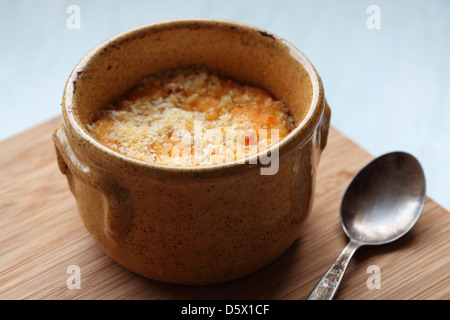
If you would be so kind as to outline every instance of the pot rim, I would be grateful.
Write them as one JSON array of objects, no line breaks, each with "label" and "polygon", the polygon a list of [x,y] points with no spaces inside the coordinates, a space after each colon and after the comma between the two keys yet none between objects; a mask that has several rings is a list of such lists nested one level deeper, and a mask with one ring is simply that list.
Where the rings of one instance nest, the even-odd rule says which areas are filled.
[{"label": "pot rim", "polygon": [[[278,147],[280,159],[295,146],[301,146],[306,143],[315,131],[319,124],[325,109],[323,84],[315,68],[306,56],[292,44],[284,39],[261,28],[239,22],[221,19],[195,18],[189,19],[173,19],[142,25],[117,34],[101,42],[87,53],[77,64],[72,71],[66,83],[63,94],[62,107],[64,126],[66,130],[79,146],[88,146],[90,151],[96,156],[120,168],[132,168],[131,172],[166,174],[178,176],[183,175],[194,175],[223,176],[225,171],[243,172],[264,166],[258,159],[262,156],[270,154]],[[266,149],[246,158],[220,164],[196,166],[182,166],[166,165],[148,162],[127,157],[104,146],[88,134],[77,117],[72,103],[77,79],[91,59],[114,43],[117,43],[142,32],[150,32],[154,28],[177,27],[181,28],[194,24],[205,26],[233,27],[259,33],[262,36],[271,38],[286,47],[292,57],[301,64],[307,73],[311,82],[313,95],[309,109],[303,120],[286,136],[277,143]],[[292,140],[299,140],[295,145]],[[246,165],[243,165],[244,160]]]}]

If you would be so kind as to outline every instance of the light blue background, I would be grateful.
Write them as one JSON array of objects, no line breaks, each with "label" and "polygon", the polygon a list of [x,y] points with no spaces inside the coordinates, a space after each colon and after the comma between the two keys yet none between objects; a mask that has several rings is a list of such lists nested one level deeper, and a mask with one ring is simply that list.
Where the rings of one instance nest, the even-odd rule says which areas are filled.
[{"label": "light blue background", "polygon": [[[328,100],[333,112],[332,125],[375,156],[397,150],[406,151],[416,156],[424,167],[427,179],[429,196],[449,210],[450,203],[450,1],[398,1],[363,0],[343,1],[255,0],[121,1],[92,0],[88,1],[24,0],[0,0],[0,141],[59,114],[62,92],[69,73],[84,54],[100,42],[117,33],[146,23],[176,18],[199,17],[228,19],[251,24],[268,30],[286,39],[306,54],[321,75]],[[365,11],[372,3],[381,9],[381,30],[368,30],[366,23],[370,15]],[[69,14],[65,11],[69,5],[78,5],[81,11],[80,30],[69,30],[66,25]]]}]

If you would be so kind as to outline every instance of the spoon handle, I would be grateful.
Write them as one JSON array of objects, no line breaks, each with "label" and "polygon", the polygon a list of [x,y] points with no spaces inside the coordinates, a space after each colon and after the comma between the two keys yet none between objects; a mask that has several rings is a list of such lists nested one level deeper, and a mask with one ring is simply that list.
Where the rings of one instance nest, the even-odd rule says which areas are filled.
[{"label": "spoon handle", "polygon": [[317,284],[313,290],[308,297],[307,300],[332,300],[339,286],[344,274],[353,255],[358,248],[359,248],[360,244],[353,241],[350,241],[333,264]]}]

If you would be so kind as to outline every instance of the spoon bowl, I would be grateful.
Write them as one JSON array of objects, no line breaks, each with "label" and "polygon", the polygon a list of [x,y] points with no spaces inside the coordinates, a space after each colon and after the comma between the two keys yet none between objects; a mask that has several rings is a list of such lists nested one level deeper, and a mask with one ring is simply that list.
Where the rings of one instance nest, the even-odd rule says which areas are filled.
[{"label": "spoon bowl", "polygon": [[402,152],[393,152],[380,157],[370,163],[358,173],[345,192],[341,206],[341,223],[344,231],[349,238],[362,244],[373,245],[385,244],[398,239],[411,229],[419,218],[424,205],[426,190],[424,173],[420,164],[413,156]]},{"label": "spoon bowl", "polygon": [[331,300],[334,296],[340,283],[351,258],[356,250],[363,245],[381,245],[397,240],[410,230],[418,220],[423,209],[426,197],[426,186],[424,172],[418,160],[408,153],[400,152],[392,152],[379,157],[371,162],[358,173],[348,187],[342,200],[340,217],[343,230],[350,240],[349,244],[344,249],[338,258],[319,282],[309,296],[307,300]]}]

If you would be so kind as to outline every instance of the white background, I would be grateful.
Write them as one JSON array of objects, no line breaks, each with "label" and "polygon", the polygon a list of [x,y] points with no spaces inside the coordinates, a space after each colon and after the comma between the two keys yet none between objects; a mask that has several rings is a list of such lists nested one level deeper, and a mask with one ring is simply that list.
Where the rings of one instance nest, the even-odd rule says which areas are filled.
[{"label": "white background", "polygon": [[[323,80],[328,101],[332,109],[332,125],[374,156],[397,150],[409,152],[421,160],[427,179],[428,195],[449,210],[450,203],[450,1],[400,1],[358,0],[348,1],[250,0],[126,1],[0,0],[0,141],[59,114],[64,83],[72,69],[84,54],[100,42],[115,34],[140,25],[168,19],[198,17],[228,19],[250,24],[263,28],[284,38],[303,51],[317,69]],[[68,29],[66,23],[70,15],[66,11],[70,5],[79,5],[81,16],[80,29]],[[366,9],[372,4],[380,8],[380,29],[369,30],[366,23],[370,16]]]}]

